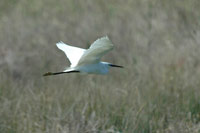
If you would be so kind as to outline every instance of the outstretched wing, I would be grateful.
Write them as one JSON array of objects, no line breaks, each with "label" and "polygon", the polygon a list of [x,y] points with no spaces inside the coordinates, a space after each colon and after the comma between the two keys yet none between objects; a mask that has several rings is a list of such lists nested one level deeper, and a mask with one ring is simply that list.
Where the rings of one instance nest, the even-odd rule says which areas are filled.
[{"label": "outstretched wing", "polygon": [[82,66],[80,65],[93,64],[98,63],[103,55],[104,55],[108,52],[113,49],[113,45],[112,43],[107,36],[105,37],[103,37],[97,40],[90,46],[88,50],[86,50],[80,59],[78,63],[78,65]]},{"label": "outstretched wing", "polygon": [[86,50],[81,48],[71,46],[66,44],[62,42],[60,42],[56,44],[59,49],[63,51],[69,60],[71,64],[71,68],[72,67],[76,66],[79,61],[81,57],[84,53]]}]

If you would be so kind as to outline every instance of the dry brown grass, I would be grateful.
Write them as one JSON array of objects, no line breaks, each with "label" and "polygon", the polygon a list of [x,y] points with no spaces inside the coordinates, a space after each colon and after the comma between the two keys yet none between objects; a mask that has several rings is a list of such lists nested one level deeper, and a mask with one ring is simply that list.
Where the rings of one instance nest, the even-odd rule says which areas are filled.
[{"label": "dry brown grass", "polygon": [[[154,0],[150,1],[144,0],[129,0],[125,1],[117,0],[108,0],[110,1],[98,0],[94,1],[90,0],[83,1],[77,0],[46,0],[42,1],[38,0],[31,1],[23,0],[2,0],[0,3],[0,74],[0,132],[5,133],[75,133],[91,133],[95,132],[104,133],[114,133],[118,132],[129,133],[178,132],[183,133],[200,132],[200,81],[200,43],[200,2],[197,0],[176,0],[172,1],[168,0]],[[69,62],[65,59],[65,55],[56,48],[55,43],[62,40],[63,42],[80,47],[87,48],[94,40],[107,34],[115,45],[115,49],[103,58],[103,60],[126,66],[124,70],[115,69],[111,70],[108,76],[71,74],[52,77],[41,77],[44,72],[51,71],[62,70],[64,66],[68,66]]]}]

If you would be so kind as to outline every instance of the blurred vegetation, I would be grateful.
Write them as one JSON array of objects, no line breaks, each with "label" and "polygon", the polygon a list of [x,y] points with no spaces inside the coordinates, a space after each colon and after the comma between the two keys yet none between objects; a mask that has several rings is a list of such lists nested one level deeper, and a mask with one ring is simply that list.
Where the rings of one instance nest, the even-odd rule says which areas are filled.
[{"label": "blurred vegetation", "polygon": [[[197,0],[176,0],[172,1],[168,0],[128,0],[124,1],[118,0],[95,0],[97,1],[87,0],[83,1],[77,0],[4,0],[0,0],[0,74],[0,132],[5,133],[27,133],[37,132],[58,133],[95,132],[102,133],[106,132],[111,133],[144,133],[165,132],[196,133],[200,132],[200,57],[200,2]],[[96,39],[105,35],[109,36],[116,48],[102,59],[103,60],[126,66],[123,70],[115,69],[111,70],[109,75],[104,76],[92,75],[71,74],[45,78],[41,75],[48,71],[59,71],[70,64],[63,53],[56,48],[55,43],[61,41],[78,47],[87,48]]]}]

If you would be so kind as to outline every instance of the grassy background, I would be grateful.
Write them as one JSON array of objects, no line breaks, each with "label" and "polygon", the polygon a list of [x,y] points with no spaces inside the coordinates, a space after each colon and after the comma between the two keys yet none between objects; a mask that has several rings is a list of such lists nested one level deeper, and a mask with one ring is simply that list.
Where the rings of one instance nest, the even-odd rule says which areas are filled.
[{"label": "grassy background", "polygon": [[[56,0],[0,0],[0,58],[0,132],[5,133],[91,133],[97,132],[100,133],[114,133],[118,132],[129,133],[179,132],[183,133],[200,132],[200,14],[200,2],[197,0],[150,0],[128,0],[124,1],[120,0]],[[48,71],[59,71],[69,64],[64,54],[56,48],[55,43],[62,40],[64,42],[78,47],[87,48],[96,39],[105,35],[109,36],[116,48],[102,59],[102,60],[125,66],[125,69],[112,69],[107,76],[71,74],[52,77],[42,77],[42,74]]]}]

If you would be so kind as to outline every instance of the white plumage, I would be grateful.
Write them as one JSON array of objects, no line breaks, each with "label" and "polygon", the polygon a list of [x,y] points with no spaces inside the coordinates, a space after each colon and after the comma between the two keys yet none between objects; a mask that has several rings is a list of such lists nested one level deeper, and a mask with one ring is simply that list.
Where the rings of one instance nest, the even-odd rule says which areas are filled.
[{"label": "white plumage", "polygon": [[61,72],[52,73],[52,72],[45,73],[44,76],[55,75],[59,74],[76,72],[87,73],[103,74],[107,74],[109,70],[110,67],[121,67],[122,69],[122,66],[114,65],[110,63],[106,62],[100,62],[101,57],[114,48],[112,43],[107,36],[105,37],[103,37],[95,41],[87,50],[85,49],[80,48],[68,45],[62,42],[60,42],[56,44],[59,49],[63,51],[69,60],[71,64],[70,67],[65,70]]},{"label": "white plumage", "polygon": [[60,42],[56,44],[59,49],[63,51],[69,60],[71,64],[70,68],[71,67],[75,67],[80,59],[82,55],[83,55],[86,50],[81,48],[76,47],[68,45],[62,42]]}]

